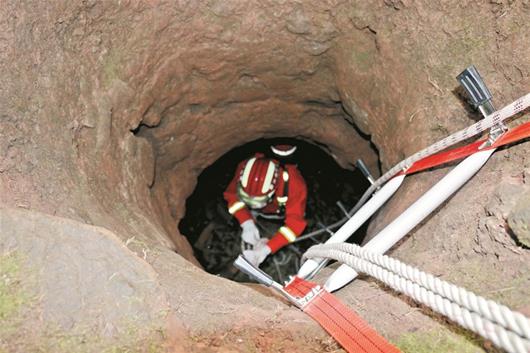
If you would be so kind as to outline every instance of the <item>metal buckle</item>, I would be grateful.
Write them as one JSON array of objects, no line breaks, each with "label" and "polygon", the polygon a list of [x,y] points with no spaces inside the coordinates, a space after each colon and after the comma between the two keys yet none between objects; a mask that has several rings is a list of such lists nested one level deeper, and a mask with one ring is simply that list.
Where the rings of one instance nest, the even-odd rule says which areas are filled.
[{"label": "metal buckle", "polygon": [[260,269],[251,264],[244,256],[240,255],[234,262],[234,266],[267,287],[271,287],[275,289],[293,304],[299,308],[302,309],[315,298],[318,294],[322,292],[323,288],[319,285],[311,289],[311,291],[303,297],[299,298],[292,295],[285,290],[282,285],[275,281],[267,274]]},{"label": "metal buckle", "polygon": [[233,263],[235,267],[241,271],[265,286],[274,288],[275,289],[293,304],[300,308],[303,308],[299,302],[299,298],[293,296],[283,289],[282,285],[275,281],[270,276],[260,269],[256,267],[252,264],[243,256],[239,255],[237,259]]},{"label": "metal buckle", "polygon": [[302,309],[306,306],[316,297],[324,290],[320,285],[315,286],[317,287],[312,288],[310,292],[303,297],[297,300],[299,304]]}]

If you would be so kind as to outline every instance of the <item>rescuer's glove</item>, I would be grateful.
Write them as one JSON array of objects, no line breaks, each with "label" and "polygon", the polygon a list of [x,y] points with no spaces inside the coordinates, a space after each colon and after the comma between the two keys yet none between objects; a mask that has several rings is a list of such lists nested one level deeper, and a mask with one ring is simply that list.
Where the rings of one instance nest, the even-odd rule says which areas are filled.
[{"label": "rescuer's glove", "polygon": [[260,239],[260,233],[253,220],[249,219],[241,224],[242,232],[241,236],[243,241],[254,246],[257,244]]},{"label": "rescuer's glove", "polygon": [[268,239],[263,238],[255,245],[254,250],[247,250],[243,251],[243,256],[252,264],[257,267],[260,265],[271,252],[271,250],[267,244]]}]

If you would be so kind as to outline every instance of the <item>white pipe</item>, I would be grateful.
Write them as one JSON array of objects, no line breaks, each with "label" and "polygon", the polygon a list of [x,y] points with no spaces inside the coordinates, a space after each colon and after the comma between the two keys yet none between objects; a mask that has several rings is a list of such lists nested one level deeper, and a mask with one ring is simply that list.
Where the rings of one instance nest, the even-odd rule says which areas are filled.
[{"label": "white pipe", "polygon": [[[418,224],[470,179],[487,161],[495,149],[478,152],[468,157],[460,163],[391,223],[388,225],[363,247],[375,253],[383,254],[407,234]],[[350,267],[343,264],[329,277],[325,284],[325,289],[331,292],[341,288],[356,278],[357,272]]]},{"label": "white pipe", "polygon": [[[332,236],[326,241],[326,244],[339,243],[344,242],[361,226],[393,195],[403,182],[405,176],[404,174],[393,178],[389,181],[360,209]],[[310,275],[316,270],[325,259],[308,259],[299,270],[297,276],[301,278],[305,278]]]}]

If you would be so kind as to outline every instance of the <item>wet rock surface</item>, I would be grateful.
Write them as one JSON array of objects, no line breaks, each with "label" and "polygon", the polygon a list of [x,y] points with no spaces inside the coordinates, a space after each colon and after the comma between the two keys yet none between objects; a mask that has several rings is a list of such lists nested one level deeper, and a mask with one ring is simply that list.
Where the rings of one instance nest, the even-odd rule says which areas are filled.
[{"label": "wet rock surface", "polygon": [[[237,1],[140,1],[102,2],[78,0],[48,3],[40,1],[6,2],[0,6],[0,206],[27,210],[26,220],[0,229],[1,240],[17,238],[17,246],[35,252],[35,259],[42,259],[75,278],[81,278],[89,264],[106,264],[100,274],[123,272],[134,278],[151,278],[154,270],[167,297],[169,311],[190,327],[166,331],[189,338],[193,330],[205,330],[199,343],[212,342],[208,337],[233,330],[238,323],[258,333],[265,326],[293,333],[293,340],[313,342],[317,352],[323,345],[306,337],[323,333],[307,319],[272,298],[200,271],[189,243],[176,228],[185,213],[185,200],[193,191],[199,173],[229,149],[259,138],[282,136],[298,137],[325,145],[330,154],[346,168],[361,155],[375,171],[378,150],[383,171],[407,155],[473,122],[479,115],[467,108],[453,78],[471,62],[479,68],[499,107],[526,93],[530,82],[529,6],[526,1],[463,2],[452,0],[438,2],[382,1]],[[528,178],[528,142],[498,152],[480,173],[393,252],[401,259],[528,313],[528,249],[515,240],[524,206],[519,207]],[[361,295],[369,290],[364,282],[341,293],[349,305],[363,298],[363,316],[389,338],[420,331],[413,322],[387,319],[393,314],[380,308],[399,308],[401,299],[385,294],[378,299]],[[372,232],[381,228],[446,171],[442,169],[412,177],[372,224]],[[26,228],[35,211],[81,223],[72,236],[47,226],[47,239],[56,252],[25,248],[31,238],[45,231]],[[119,316],[104,287],[75,283],[91,293],[65,288],[73,279],[60,277],[50,293],[68,292],[76,304],[83,298],[100,298],[101,316],[113,322]],[[141,303],[125,307],[147,320],[160,303],[153,284],[132,285]],[[50,316],[69,325],[101,328],[90,315],[74,315],[66,322],[73,306],[56,304]],[[109,264],[81,246],[101,235],[92,225],[114,234],[115,240],[99,244],[102,253],[125,260]],[[223,341],[235,350],[248,351],[247,347],[232,345],[234,341],[218,339],[211,351],[222,351]],[[442,326],[420,311],[418,317],[435,330]],[[66,241],[64,247],[52,245],[55,233]],[[69,257],[72,248],[80,254],[91,254],[82,260]],[[142,275],[128,273],[127,265],[147,271]],[[34,331],[24,331],[24,337],[38,337]],[[53,350],[65,347],[65,342],[56,342]],[[41,273],[43,284],[53,276]],[[276,349],[265,341],[263,351]],[[260,340],[251,334],[244,336],[253,341]],[[127,252],[116,244],[127,244]],[[44,255],[57,256],[55,262]]]}]

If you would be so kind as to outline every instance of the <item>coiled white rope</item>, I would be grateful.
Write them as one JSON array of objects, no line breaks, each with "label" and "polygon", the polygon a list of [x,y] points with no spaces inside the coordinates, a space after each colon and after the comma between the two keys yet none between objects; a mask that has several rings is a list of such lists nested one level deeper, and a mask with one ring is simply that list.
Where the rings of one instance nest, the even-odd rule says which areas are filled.
[{"label": "coiled white rope", "polygon": [[488,300],[465,289],[449,283],[385,255],[376,254],[366,250],[355,244],[340,243],[318,245],[311,248],[304,254],[304,258],[331,258],[348,265],[357,271],[367,274],[379,280],[392,288],[409,296],[418,302],[428,306],[435,311],[446,316],[455,322],[491,341],[496,345],[511,353],[530,353],[530,320],[525,316],[493,301]]}]

